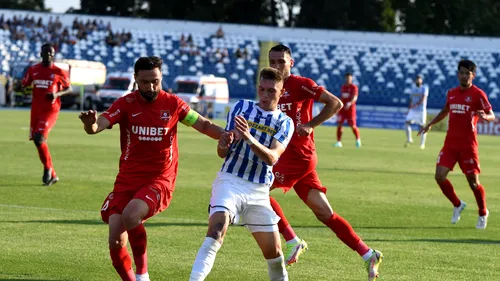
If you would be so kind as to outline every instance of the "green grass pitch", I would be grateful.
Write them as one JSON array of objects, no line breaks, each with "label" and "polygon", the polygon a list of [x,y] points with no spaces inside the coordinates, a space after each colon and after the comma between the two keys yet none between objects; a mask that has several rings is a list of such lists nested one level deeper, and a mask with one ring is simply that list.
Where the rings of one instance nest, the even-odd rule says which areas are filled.
[{"label": "green grass pitch", "polygon": [[[344,128],[344,149],[334,149],[335,127],[319,127],[315,133],[319,162],[317,170],[324,185],[328,187],[328,197],[335,211],[347,219],[368,245],[384,252],[385,259],[381,266],[381,281],[401,280],[491,281],[500,280],[500,137],[480,136],[481,180],[486,189],[490,219],[486,231],[476,230],[477,209],[474,197],[458,167],[450,176],[459,197],[469,204],[458,225],[451,225],[452,206],[442,194],[433,178],[435,160],[443,142],[444,132],[429,133],[427,148],[422,151],[417,146],[403,148],[405,137],[403,131],[360,129],[364,147],[356,150],[350,128]],[[50,187],[41,186],[42,169],[34,145],[28,141],[29,111],[1,110],[0,115],[1,124],[0,152],[0,280],[120,280],[111,265],[107,245],[107,226],[100,221],[100,207],[106,195],[111,191],[118,167],[119,141],[117,128],[92,137],[85,134],[76,112],[62,112],[48,141],[60,182]],[[180,166],[174,198],[170,208],[147,222],[150,280],[188,280],[192,263],[205,235],[207,226],[207,209],[212,183],[222,162],[216,155],[216,142],[181,124],[179,131]],[[293,192],[285,194],[276,190],[271,192],[281,204],[297,234],[308,242],[310,249],[289,272],[290,280],[322,281],[327,280],[366,280],[364,264],[358,255],[340,242],[330,230],[321,224]],[[267,265],[251,235],[243,227],[231,227],[208,280],[267,280]]]}]

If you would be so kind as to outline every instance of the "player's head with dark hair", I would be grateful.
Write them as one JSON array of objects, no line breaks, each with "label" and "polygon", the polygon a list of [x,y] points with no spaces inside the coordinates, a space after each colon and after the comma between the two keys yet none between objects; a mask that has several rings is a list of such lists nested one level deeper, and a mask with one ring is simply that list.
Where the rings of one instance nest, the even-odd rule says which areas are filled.
[{"label": "player's head with dark hair", "polygon": [[475,63],[470,60],[461,60],[458,64],[458,76],[459,82],[461,87],[467,88],[471,86],[472,82],[476,75],[476,67]]},{"label": "player's head with dark hair", "polygon": [[162,76],[161,67],[163,63],[162,59],[154,56],[148,57],[142,57],[137,60],[134,66],[134,77],[136,82],[138,86],[138,89],[142,96],[145,100],[151,102],[155,100],[161,90],[162,80]]},{"label": "player's head with dark hair", "polygon": [[47,43],[41,46],[41,48],[40,56],[41,56],[43,64],[47,64],[46,65],[50,64],[54,61],[55,51],[55,50],[52,44]]},{"label": "player's head with dark hair", "polygon": [[278,70],[274,68],[270,67],[266,67],[261,70],[259,74],[259,83],[258,90],[259,102],[259,106],[263,109],[269,111],[276,110],[279,99],[284,93],[284,78],[282,73]]},{"label": "player's head with dark hair", "polygon": [[420,87],[423,83],[423,79],[421,75],[416,75],[415,78],[415,83],[417,87]]},{"label": "player's head with dark hair", "polygon": [[349,85],[350,84],[352,84],[353,78],[353,74],[350,72],[346,72],[344,75],[345,79],[345,83]]},{"label": "player's head with dark hair", "polygon": [[291,52],[290,48],[282,44],[278,44],[271,48],[268,55],[269,61],[269,65],[273,68],[277,69],[283,74],[285,79],[290,76],[290,70],[294,64],[294,60],[292,59]]}]

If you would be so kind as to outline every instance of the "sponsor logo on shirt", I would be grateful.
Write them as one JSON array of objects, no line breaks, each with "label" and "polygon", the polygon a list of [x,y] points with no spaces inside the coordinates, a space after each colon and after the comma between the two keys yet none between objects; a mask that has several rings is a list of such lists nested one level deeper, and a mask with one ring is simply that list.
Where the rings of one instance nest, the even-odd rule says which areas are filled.
[{"label": "sponsor logo on shirt", "polygon": [[470,106],[469,105],[459,104],[450,104],[450,109],[452,113],[459,114],[464,114],[470,110]]},{"label": "sponsor logo on shirt", "polygon": [[284,112],[288,110],[291,110],[292,103],[281,103],[283,104],[278,104],[278,109]]},{"label": "sponsor logo on shirt", "polygon": [[132,133],[136,135],[139,135],[138,139],[141,141],[161,141],[163,140],[163,136],[167,135],[169,128],[167,127],[148,127],[132,125]]},{"label": "sponsor logo on shirt", "polygon": [[250,128],[253,128],[264,133],[272,135],[276,134],[276,130],[268,126],[251,121],[248,120],[247,122]]},{"label": "sponsor logo on shirt", "polygon": [[287,98],[291,95],[286,91],[285,91],[282,97],[283,98]]},{"label": "sponsor logo on shirt", "polygon": [[[116,111],[110,114],[109,113],[110,118],[112,118],[116,116],[116,115],[120,113],[120,109],[117,109]],[[107,113],[109,112],[104,112]]]},{"label": "sponsor logo on shirt", "polygon": [[38,79],[33,81],[33,84],[35,88],[42,88],[46,89],[53,85],[53,81],[49,80],[42,80]]}]

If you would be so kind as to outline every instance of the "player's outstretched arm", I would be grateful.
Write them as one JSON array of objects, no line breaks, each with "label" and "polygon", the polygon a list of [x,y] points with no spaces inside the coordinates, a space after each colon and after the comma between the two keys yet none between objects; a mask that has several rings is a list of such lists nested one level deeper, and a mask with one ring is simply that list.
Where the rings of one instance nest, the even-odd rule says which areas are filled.
[{"label": "player's outstretched arm", "polygon": [[[334,115],[343,107],[343,103],[335,96],[331,93],[326,90],[324,90],[319,97],[318,101],[325,104],[325,105],[319,114],[306,124],[304,124],[310,127],[314,128],[318,126],[330,118]],[[300,132],[298,131],[298,132],[300,136]]]},{"label": "player's outstretched arm", "polygon": [[84,125],[84,130],[85,130],[87,134],[96,134],[102,131],[110,126],[110,123],[108,119],[102,116],[97,117],[97,112],[93,110],[88,110],[90,111],[81,112],[81,113],[79,117]]},{"label": "player's outstretched arm", "polygon": [[435,117],[434,119],[430,121],[427,125],[421,128],[418,134],[419,137],[422,134],[426,133],[430,130],[432,126],[440,122],[441,121],[448,115],[449,111],[449,107],[447,106],[445,106]]},{"label": "player's outstretched arm", "polygon": [[[217,140],[220,139],[221,135],[227,132],[222,128],[212,122],[208,119],[196,113],[198,116],[197,115],[197,119],[192,125],[192,127],[201,133],[202,133],[212,138]],[[192,112],[190,112],[186,118],[188,118],[190,113]]]},{"label": "player's outstretched arm", "polygon": [[56,97],[59,97],[73,92],[73,90],[71,86],[70,84],[70,86],[64,89],[63,90],[56,93],[55,92]]}]

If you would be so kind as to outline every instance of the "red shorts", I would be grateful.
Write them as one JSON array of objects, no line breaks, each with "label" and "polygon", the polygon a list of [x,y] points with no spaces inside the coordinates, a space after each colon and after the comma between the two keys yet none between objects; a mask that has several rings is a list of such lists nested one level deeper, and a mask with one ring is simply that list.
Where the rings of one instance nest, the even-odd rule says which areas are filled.
[{"label": "red shorts", "polygon": [[287,192],[293,187],[299,197],[306,203],[310,189],[316,189],[326,194],[327,188],[323,186],[316,171],[317,156],[315,154],[311,161],[302,162],[295,162],[293,166],[278,162],[273,168],[273,170],[275,177],[273,184],[274,187],[280,188]]},{"label": "red shorts", "polygon": [[458,161],[459,166],[464,174],[480,174],[480,165],[478,151],[477,149],[462,149],[452,148],[448,146],[444,146],[440,152],[437,161],[437,166],[443,166],[452,170]]},{"label": "red shorts", "polygon": [[349,126],[356,126],[356,113],[354,112],[349,111],[343,112],[345,111],[341,111],[338,113],[337,120],[337,124],[339,125],[343,125],[346,120]]},{"label": "red shorts", "polygon": [[54,113],[50,114],[46,114],[38,116],[34,116],[32,115],[30,119],[30,125],[29,140],[33,140],[34,135],[35,133],[39,133],[43,135],[45,139],[47,139],[49,133],[55,124],[57,120],[58,116],[58,113]]},{"label": "red shorts", "polygon": [[[139,199],[145,202],[149,208],[149,212],[143,219],[144,222],[149,218],[165,210],[170,204],[172,197],[172,192],[167,188],[159,188],[163,185],[165,185],[165,181],[155,181],[152,183],[143,185],[137,189],[133,190],[115,191],[111,192],[106,198],[101,208],[101,218],[105,223],[109,223],[109,217],[114,214],[121,214],[125,208],[132,199]],[[117,189],[115,185],[115,190]]]}]

